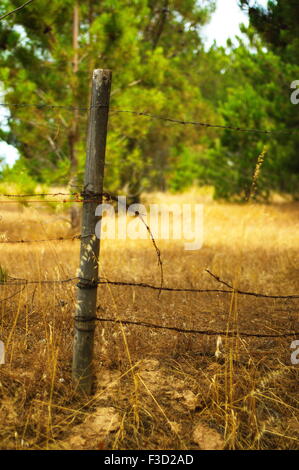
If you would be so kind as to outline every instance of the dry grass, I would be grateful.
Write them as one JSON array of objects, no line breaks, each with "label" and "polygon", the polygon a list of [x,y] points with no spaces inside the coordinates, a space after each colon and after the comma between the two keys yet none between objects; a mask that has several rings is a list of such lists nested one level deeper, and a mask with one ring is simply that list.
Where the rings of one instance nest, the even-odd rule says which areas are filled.
[{"label": "dry grass", "polygon": [[[73,448],[96,449],[199,449],[192,432],[200,423],[218,431],[226,449],[299,449],[298,389],[299,367],[290,363],[290,344],[293,339],[223,338],[219,356],[215,357],[217,338],[152,330],[136,326],[98,325],[95,346],[95,388],[93,397],[79,397],[73,389],[71,381],[71,366],[75,285],[37,285],[27,287],[10,300],[0,302],[0,338],[6,345],[6,364],[0,366],[0,449],[58,449]],[[299,204],[248,205],[242,206],[207,202],[204,209],[205,244],[201,250],[193,252],[184,251],[181,242],[158,242],[163,258],[165,285],[207,288],[220,287],[203,271],[207,267],[237,287],[266,293],[289,294],[299,293],[298,258]],[[269,333],[273,332],[298,331],[298,301],[267,300],[228,295],[163,293],[159,299],[157,293],[136,288],[101,286],[98,293],[101,316],[144,321],[187,328],[222,330],[237,327],[239,331]],[[79,241],[64,241],[39,244],[1,245],[0,265],[8,275],[28,279],[61,279],[74,276],[78,267]],[[155,253],[150,241],[104,241],[102,245],[101,275],[114,280],[127,280],[159,283],[159,272]],[[1,235],[10,239],[31,239],[70,235],[69,226],[62,216],[37,205],[27,207],[1,204]],[[167,197],[167,202],[201,202],[202,195]],[[1,298],[9,297],[18,287],[1,286]],[[160,201],[162,195],[147,195],[147,200]]]}]

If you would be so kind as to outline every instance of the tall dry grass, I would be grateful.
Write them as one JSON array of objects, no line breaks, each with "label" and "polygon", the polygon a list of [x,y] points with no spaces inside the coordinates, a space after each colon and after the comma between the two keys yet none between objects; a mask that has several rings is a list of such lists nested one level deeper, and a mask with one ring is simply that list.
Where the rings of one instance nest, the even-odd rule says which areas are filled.
[{"label": "tall dry grass", "polygon": [[[298,403],[299,366],[291,364],[290,342],[297,337],[284,339],[243,338],[241,332],[264,333],[298,331],[298,302],[216,294],[158,293],[132,287],[100,286],[98,294],[98,316],[149,322],[180,327],[221,331],[236,329],[241,333],[237,338],[217,337],[199,336],[139,327],[102,323],[97,325],[94,358],[95,384],[93,397],[80,397],[72,387],[71,370],[73,323],[76,290],[75,283],[46,285],[40,283],[21,289],[17,286],[1,285],[1,300],[19,291],[14,297],[0,303],[0,338],[6,346],[6,365],[0,365],[0,448],[5,449],[63,449],[67,448],[150,449],[198,449],[200,444],[192,431],[201,423],[216,431],[227,449],[298,449],[299,436]],[[217,282],[205,273],[206,267],[237,287],[266,293],[291,294],[299,293],[298,262],[299,204],[246,205],[216,204],[205,199],[204,214],[204,247],[196,252],[184,251],[182,241],[157,241],[162,254],[165,284],[175,287],[219,288]],[[2,272],[13,277],[38,280],[67,278],[75,276],[79,258],[79,241],[66,241],[15,245],[1,244],[0,264]],[[114,241],[104,240],[102,244],[100,270],[102,276],[114,280],[140,281],[159,284],[160,275],[155,252],[150,241]],[[27,206],[1,204],[1,239],[40,239],[72,235],[64,214],[37,204]],[[202,202],[202,194],[163,196],[163,202]],[[161,195],[146,195],[147,201],[160,202]],[[117,425],[113,424],[113,413],[117,414]],[[97,426],[91,421],[98,415]]]}]

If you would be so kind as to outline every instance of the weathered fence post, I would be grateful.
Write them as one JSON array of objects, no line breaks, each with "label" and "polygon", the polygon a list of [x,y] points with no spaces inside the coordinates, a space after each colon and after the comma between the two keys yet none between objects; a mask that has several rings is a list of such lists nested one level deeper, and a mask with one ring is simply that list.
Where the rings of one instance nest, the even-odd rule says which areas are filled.
[{"label": "weathered fence post", "polygon": [[100,249],[100,241],[95,234],[95,227],[99,217],[94,216],[97,205],[101,203],[103,188],[103,181],[108,117],[110,93],[112,74],[110,70],[96,69],[93,73],[92,81],[91,104],[89,115],[89,121],[86,164],[83,195],[84,201],[83,206],[82,221],[79,277],[75,318],[75,326],[73,360],[73,380],[80,391],[90,395],[92,386],[92,363],[96,308],[98,272],[98,265]]}]

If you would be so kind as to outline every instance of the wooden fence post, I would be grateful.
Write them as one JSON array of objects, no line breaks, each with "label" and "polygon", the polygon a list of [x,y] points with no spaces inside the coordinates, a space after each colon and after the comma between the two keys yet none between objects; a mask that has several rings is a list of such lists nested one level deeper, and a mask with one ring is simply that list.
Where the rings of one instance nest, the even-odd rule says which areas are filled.
[{"label": "wooden fence post", "polygon": [[93,71],[92,83],[91,104],[89,115],[89,120],[86,163],[83,196],[85,201],[83,205],[82,221],[79,278],[76,308],[72,374],[76,386],[83,393],[90,394],[92,389],[92,361],[95,324],[97,293],[98,267],[100,248],[100,241],[95,234],[95,228],[99,217],[95,216],[96,207],[102,200],[106,142],[110,94],[112,75],[111,70],[97,69]]}]

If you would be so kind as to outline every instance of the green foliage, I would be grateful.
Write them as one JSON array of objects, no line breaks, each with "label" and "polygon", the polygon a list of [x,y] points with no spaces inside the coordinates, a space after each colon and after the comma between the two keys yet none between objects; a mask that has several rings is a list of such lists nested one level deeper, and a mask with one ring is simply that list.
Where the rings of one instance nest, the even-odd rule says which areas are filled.
[{"label": "green foliage", "polygon": [[194,149],[186,148],[182,147],[174,150],[173,158],[174,166],[171,170],[170,177],[168,182],[168,186],[170,190],[175,192],[180,191],[197,184],[200,176],[200,153],[202,149]]},{"label": "green foliage", "polygon": [[[265,159],[258,188],[261,195],[267,196],[271,190],[282,191],[298,195],[299,173],[299,161],[298,156],[299,134],[289,132],[298,127],[298,108],[290,102],[290,85],[299,75],[298,56],[298,25],[294,20],[299,12],[297,2],[268,1],[268,10],[250,7],[249,11],[251,27],[242,29],[250,42],[250,48],[242,42],[230,51],[230,69],[226,70],[227,80],[235,86],[227,88],[227,94],[220,102],[220,110],[226,125],[238,126],[248,128],[278,130],[279,132],[269,135],[254,133],[232,133],[228,131],[223,132],[220,145],[212,145],[211,159],[218,162],[231,182],[226,184],[223,177],[219,178],[214,174],[212,179],[217,180],[216,194],[226,197],[237,195],[243,198],[250,183],[256,159],[265,143],[269,143],[269,150]],[[241,1],[242,4],[250,5],[249,1]],[[288,44],[284,43],[287,37]]]},{"label": "green foliage", "polygon": [[[79,2],[80,16],[80,31],[78,39],[78,72],[74,73],[72,64],[75,56],[72,37],[74,0],[65,1],[52,0],[50,4],[44,0],[35,0],[27,9],[23,9],[13,18],[9,18],[0,24],[0,61],[2,68],[1,76],[8,104],[24,102],[87,106],[89,102],[89,78],[92,70],[97,67],[113,69],[112,108],[148,110],[152,113],[184,117],[187,103],[189,117],[193,118],[199,113],[212,114],[211,106],[203,99],[195,71],[194,54],[200,56],[204,54],[199,28],[206,22],[214,8],[215,0],[206,1],[203,7],[196,0],[176,1],[168,8],[168,1],[162,9],[161,2],[144,0],[129,2],[123,0],[96,2],[86,1]],[[7,142],[16,146],[29,173],[39,182],[62,184],[68,182],[74,165],[78,180],[82,180],[82,167],[85,156],[86,126],[86,112],[78,113],[62,109],[32,109],[11,107],[10,129],[4,136]],[[178,140],[193,145],[194,132],[177,128],[170,129],[157,122],[127,114],[115,114],[111,113],[107,157],[106,180],[107,189],[117,190],[128,185],[138,192],[138,187],[165,187],[164,169]],[[19,2],[11,1],[6,6],[12,8]],[[72,151],[75,145],[76,161],[73,161]]]},{"label": "green foliage", "polygon": [[[298,108],[290,103],[290,83],[299,78],[298,1],[268,1],[268,9],[257,8],[251,0],[240,0],[240,5],[249,11],[250,27],[241,26],[244,37],[235,47],[231,41],[226,49],[214,46],[207,51],[203,46],[201,27],[211,18],[216,1],[176,0],[159,2],[155,0],[105,0],[99,3],[88,0],[78,2],[80,16],[78,48],[73,45],[73,16],[76,0],[53,0],[49,3],[44,0],[35,0],[28,7],[0,22],[0,79],[8,104],[29,102],[68,106],[88,106],[90,76],[93,68],[111,68],[113,75],[105,180],[105,189],[114,192],[126,191],[134,200],[142,190],[166,189],[180,191],[194,184],[214,185],[216,197],[244,200],[251,186],[257,160],[265,145],[269,147],[257,183],[258,198],[267,198],[272,190],[298,194],[299,180],[299,133],[287,134],[288,129],[298,127]],[[86,111],[40,108],[10,107],[9,126],[0,130],[0,137],[17,148],[21,156],[13,169],[3,168],[0,174],[0,181],[23,186],[23,191],[31,191],[35,184],[63,185],[71,182],[82,186],[84,167],[87,118]],[[116,113],[116,109],[144,111],[160,116],[170,116],[176,119],[202,121],[251,129],[265,129],[282,131],[271,135],[252,132],[237,132],[199,127],[173,125],[128,113]],[[19,6],[19,0],[5,0],[0,7],[0,13]],[[73,70],[77,59],[78,71]]]},{"label": "green foliage", "polygon": [[31,176],[29,171],[27,167],[22,159],[19,159],[12,168],[7,165],[3,166],[0,171],[0,185],[1,191],[6,192],[5,188],[14,188],[13,191],[16,194],[29,194],[35,191],[36,184],[36,180]]}]

